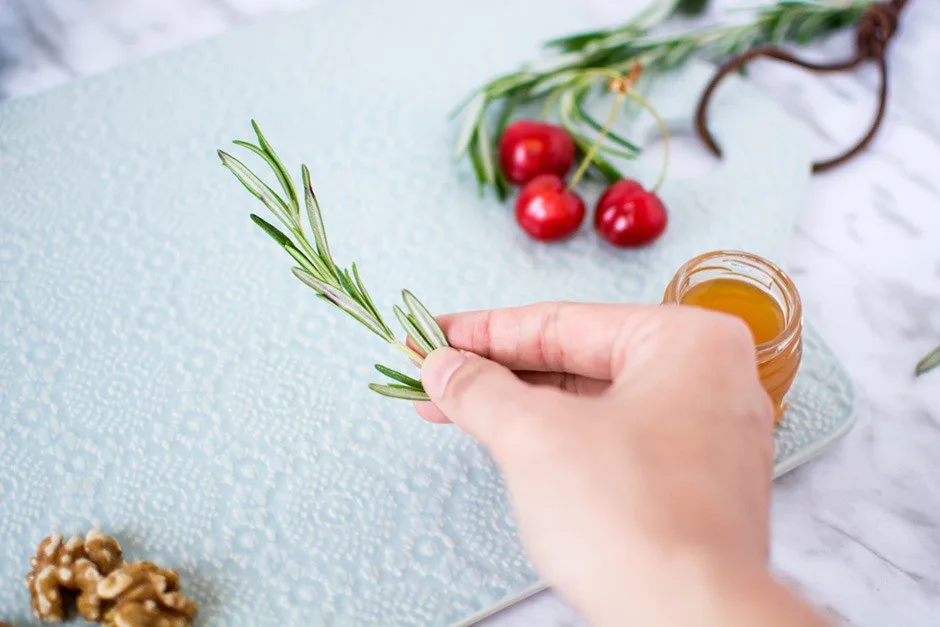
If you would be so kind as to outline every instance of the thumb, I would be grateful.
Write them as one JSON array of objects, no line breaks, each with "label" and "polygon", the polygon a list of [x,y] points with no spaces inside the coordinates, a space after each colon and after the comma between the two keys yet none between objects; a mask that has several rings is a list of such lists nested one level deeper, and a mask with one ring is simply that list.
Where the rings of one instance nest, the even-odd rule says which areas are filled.
[{"label": "thumb", "polygon": [[523,420],[523,415],[530,416],[541,403],[538,402],[542,392],[517,378],[509,369],[492,361],[450,348],[442,348],[429,353],[422,368],[422,380],[425,390],[433,402],[449,419],[490,449],[496,446],[508,427]]}]

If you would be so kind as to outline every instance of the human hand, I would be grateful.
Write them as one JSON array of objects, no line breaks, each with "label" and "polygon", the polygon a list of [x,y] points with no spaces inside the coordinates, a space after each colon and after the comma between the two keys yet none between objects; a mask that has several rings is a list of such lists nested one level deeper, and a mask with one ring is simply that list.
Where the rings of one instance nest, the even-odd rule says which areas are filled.
[{"label": "human hand", "polygon": [[[417,404],[418,413],[431,422],[453,421],[487,447],[504,473],[527,549],[539,573],[596,624],[775,624],[774,620],[801,617],[781,624],[814,624],[815,616],[767,574],[769,499],[773,460],[771,403],[760,385],[750,331],[736,318],[692,308],[552,303],[512,309],[445,316],[438,320],[453,346],[470,354],[444,348],[429,355],[421,377],[434,403]],[[746,589],[745,604],[724,601]]]}]

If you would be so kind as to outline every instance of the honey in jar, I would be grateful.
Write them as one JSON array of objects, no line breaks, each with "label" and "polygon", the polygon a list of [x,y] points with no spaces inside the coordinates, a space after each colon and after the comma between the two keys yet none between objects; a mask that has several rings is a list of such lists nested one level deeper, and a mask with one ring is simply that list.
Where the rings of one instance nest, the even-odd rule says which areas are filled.
[{"label": "honey in jar", "polygon": [[802,315],[799,295],[791,279],[778,267],[765,259],[748,253],[733,251],[715,251],[692,259],[679,270],[667,288],[663,303],[696,306],[734,315],[742,319],[750,329],[756,345],[756,358],[762,384],[777,409],[777,418],[781,416],[785,407],[784,399],[796,375],[802,355]]}]

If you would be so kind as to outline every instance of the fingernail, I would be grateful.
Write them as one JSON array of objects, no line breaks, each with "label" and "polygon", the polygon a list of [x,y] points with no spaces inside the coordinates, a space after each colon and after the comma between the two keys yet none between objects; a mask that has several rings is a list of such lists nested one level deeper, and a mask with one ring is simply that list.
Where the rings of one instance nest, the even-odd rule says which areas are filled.
[{"label": "fingernail", "polygon": [[435,350],[427,356],[422,369],[422,381],[426,392],[433,398],[442,398],[450,379],[457,370],[466,360],[465,354],[452,348],[446,347]]}]

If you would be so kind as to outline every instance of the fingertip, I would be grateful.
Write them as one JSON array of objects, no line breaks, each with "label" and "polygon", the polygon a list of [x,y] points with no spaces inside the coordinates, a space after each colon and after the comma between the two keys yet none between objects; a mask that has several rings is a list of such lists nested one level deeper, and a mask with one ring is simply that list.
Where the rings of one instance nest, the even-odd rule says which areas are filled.
[{"label": "fingertip", "polygon": [[446,416],[437,406],[430,402],[414,402],[414,407],[419,416],[426,421],[435,424],[450,424],[453,422],[446,417]]}]

